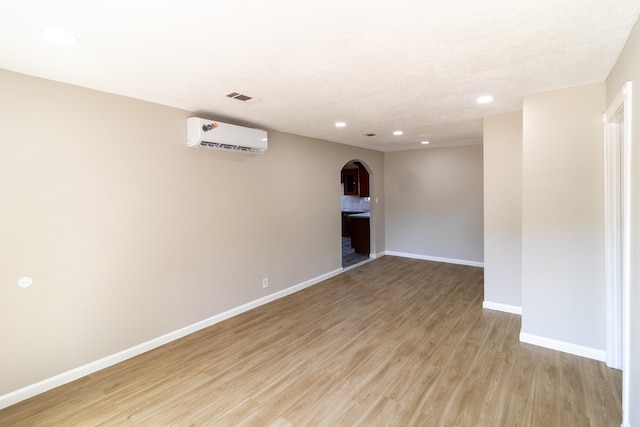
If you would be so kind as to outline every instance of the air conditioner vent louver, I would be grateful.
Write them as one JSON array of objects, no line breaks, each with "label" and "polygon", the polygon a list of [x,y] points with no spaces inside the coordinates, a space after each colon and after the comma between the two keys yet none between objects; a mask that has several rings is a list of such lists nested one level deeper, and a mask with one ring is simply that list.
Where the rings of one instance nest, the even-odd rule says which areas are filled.
[{"label": "air conditioner vent louver", "polygon": [[259,154],[265,152],[268,146],[267,137],[267,132],[259,129],[244,127],[226,123],[205,119],[195,117],[187,118],[187,147],[197,147]]},{"label": "air conditioner vent louver", "polygon": [[215,148],[222,149],[239,151],[250,152],[252,151],[251,147],[234,145],[217,143],[213,142],[208,142],[202,141],[201,140],[200,145],[207,148]]}]

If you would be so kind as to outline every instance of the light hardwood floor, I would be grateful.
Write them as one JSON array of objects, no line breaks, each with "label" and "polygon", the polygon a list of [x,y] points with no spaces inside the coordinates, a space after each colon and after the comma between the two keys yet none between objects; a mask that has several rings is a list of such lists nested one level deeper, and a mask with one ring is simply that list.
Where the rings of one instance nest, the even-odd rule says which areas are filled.
[{"label": "light hardwood floor", "polygon": [[482,309],[484,271],[480,268],[385,256],[300,292],[238,316],[127,361],[0,411],[1,426],[193,426],[621,426],[621,374],[599,362],[518,342],[520,316]]}]

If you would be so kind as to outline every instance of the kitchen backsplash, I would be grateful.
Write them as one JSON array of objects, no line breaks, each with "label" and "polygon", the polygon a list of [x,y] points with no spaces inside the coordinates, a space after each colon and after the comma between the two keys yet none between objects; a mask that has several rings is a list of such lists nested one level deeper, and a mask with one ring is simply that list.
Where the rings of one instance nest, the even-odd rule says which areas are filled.
[{"label": "kitchen backsplash", "polygon": [[343,210],[355,210],[370,211],[370,197],[360,197],[356,196],[342,195],[341,198],[341,205]]}]

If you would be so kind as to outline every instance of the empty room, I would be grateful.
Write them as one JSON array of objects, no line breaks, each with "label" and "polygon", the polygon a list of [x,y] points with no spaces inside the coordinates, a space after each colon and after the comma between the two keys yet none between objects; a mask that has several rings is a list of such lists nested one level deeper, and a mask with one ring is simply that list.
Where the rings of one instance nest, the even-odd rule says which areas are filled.
[{"label": "empty room", "polygon": [[259,1],[107,2],[8,0],[0,8],[0,382],[0,426],[515,426],[640,426],[640,310],[640,230],[640,3],[631,0],[503,1]]}]

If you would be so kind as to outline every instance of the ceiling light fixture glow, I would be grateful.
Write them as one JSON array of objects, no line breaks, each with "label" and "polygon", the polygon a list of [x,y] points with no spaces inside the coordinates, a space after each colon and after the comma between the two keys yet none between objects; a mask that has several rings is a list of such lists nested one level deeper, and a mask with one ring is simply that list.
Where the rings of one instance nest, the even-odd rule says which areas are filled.
[{"label": "ceiling light fixture glow", "polygon": [[335,125],[335,127],[346,127],[346,123],[344,122],[336,122]]},{"label": "ceiling light fixture glow", "polygon": [[398,136],[403,134],[403,131],[399,130],[395,131],[394,130],[393,135],[394,135]]},{"label": "ceiling light fixture glow", "polygon": [[21,288],[26,288],[30,287],[33,283],[33,279],[31,277],[27,276],[23,277],[18,280],[18,286]]},{"label": "ceiling light fixture glow", "polygon": [[493,97],[490,95],[483,95],[485,96],[480,96],[476,98],[476,102],[479,104],[485,104],[490,103],[493,101]]},{"label": "ceiling light fixture glow", "polygon": [[62,44],[71,45],[77,43],[78,37],[71,33],[65,30],[59,28],[53,27],[45,27],[42,31],[43,35],[51,42],[58,44]]},{"label": "ceiling light fixture glow", "polygon": [[422,141],[421,144],[423,145],[427,145],[431,142],[429,141]]}]

